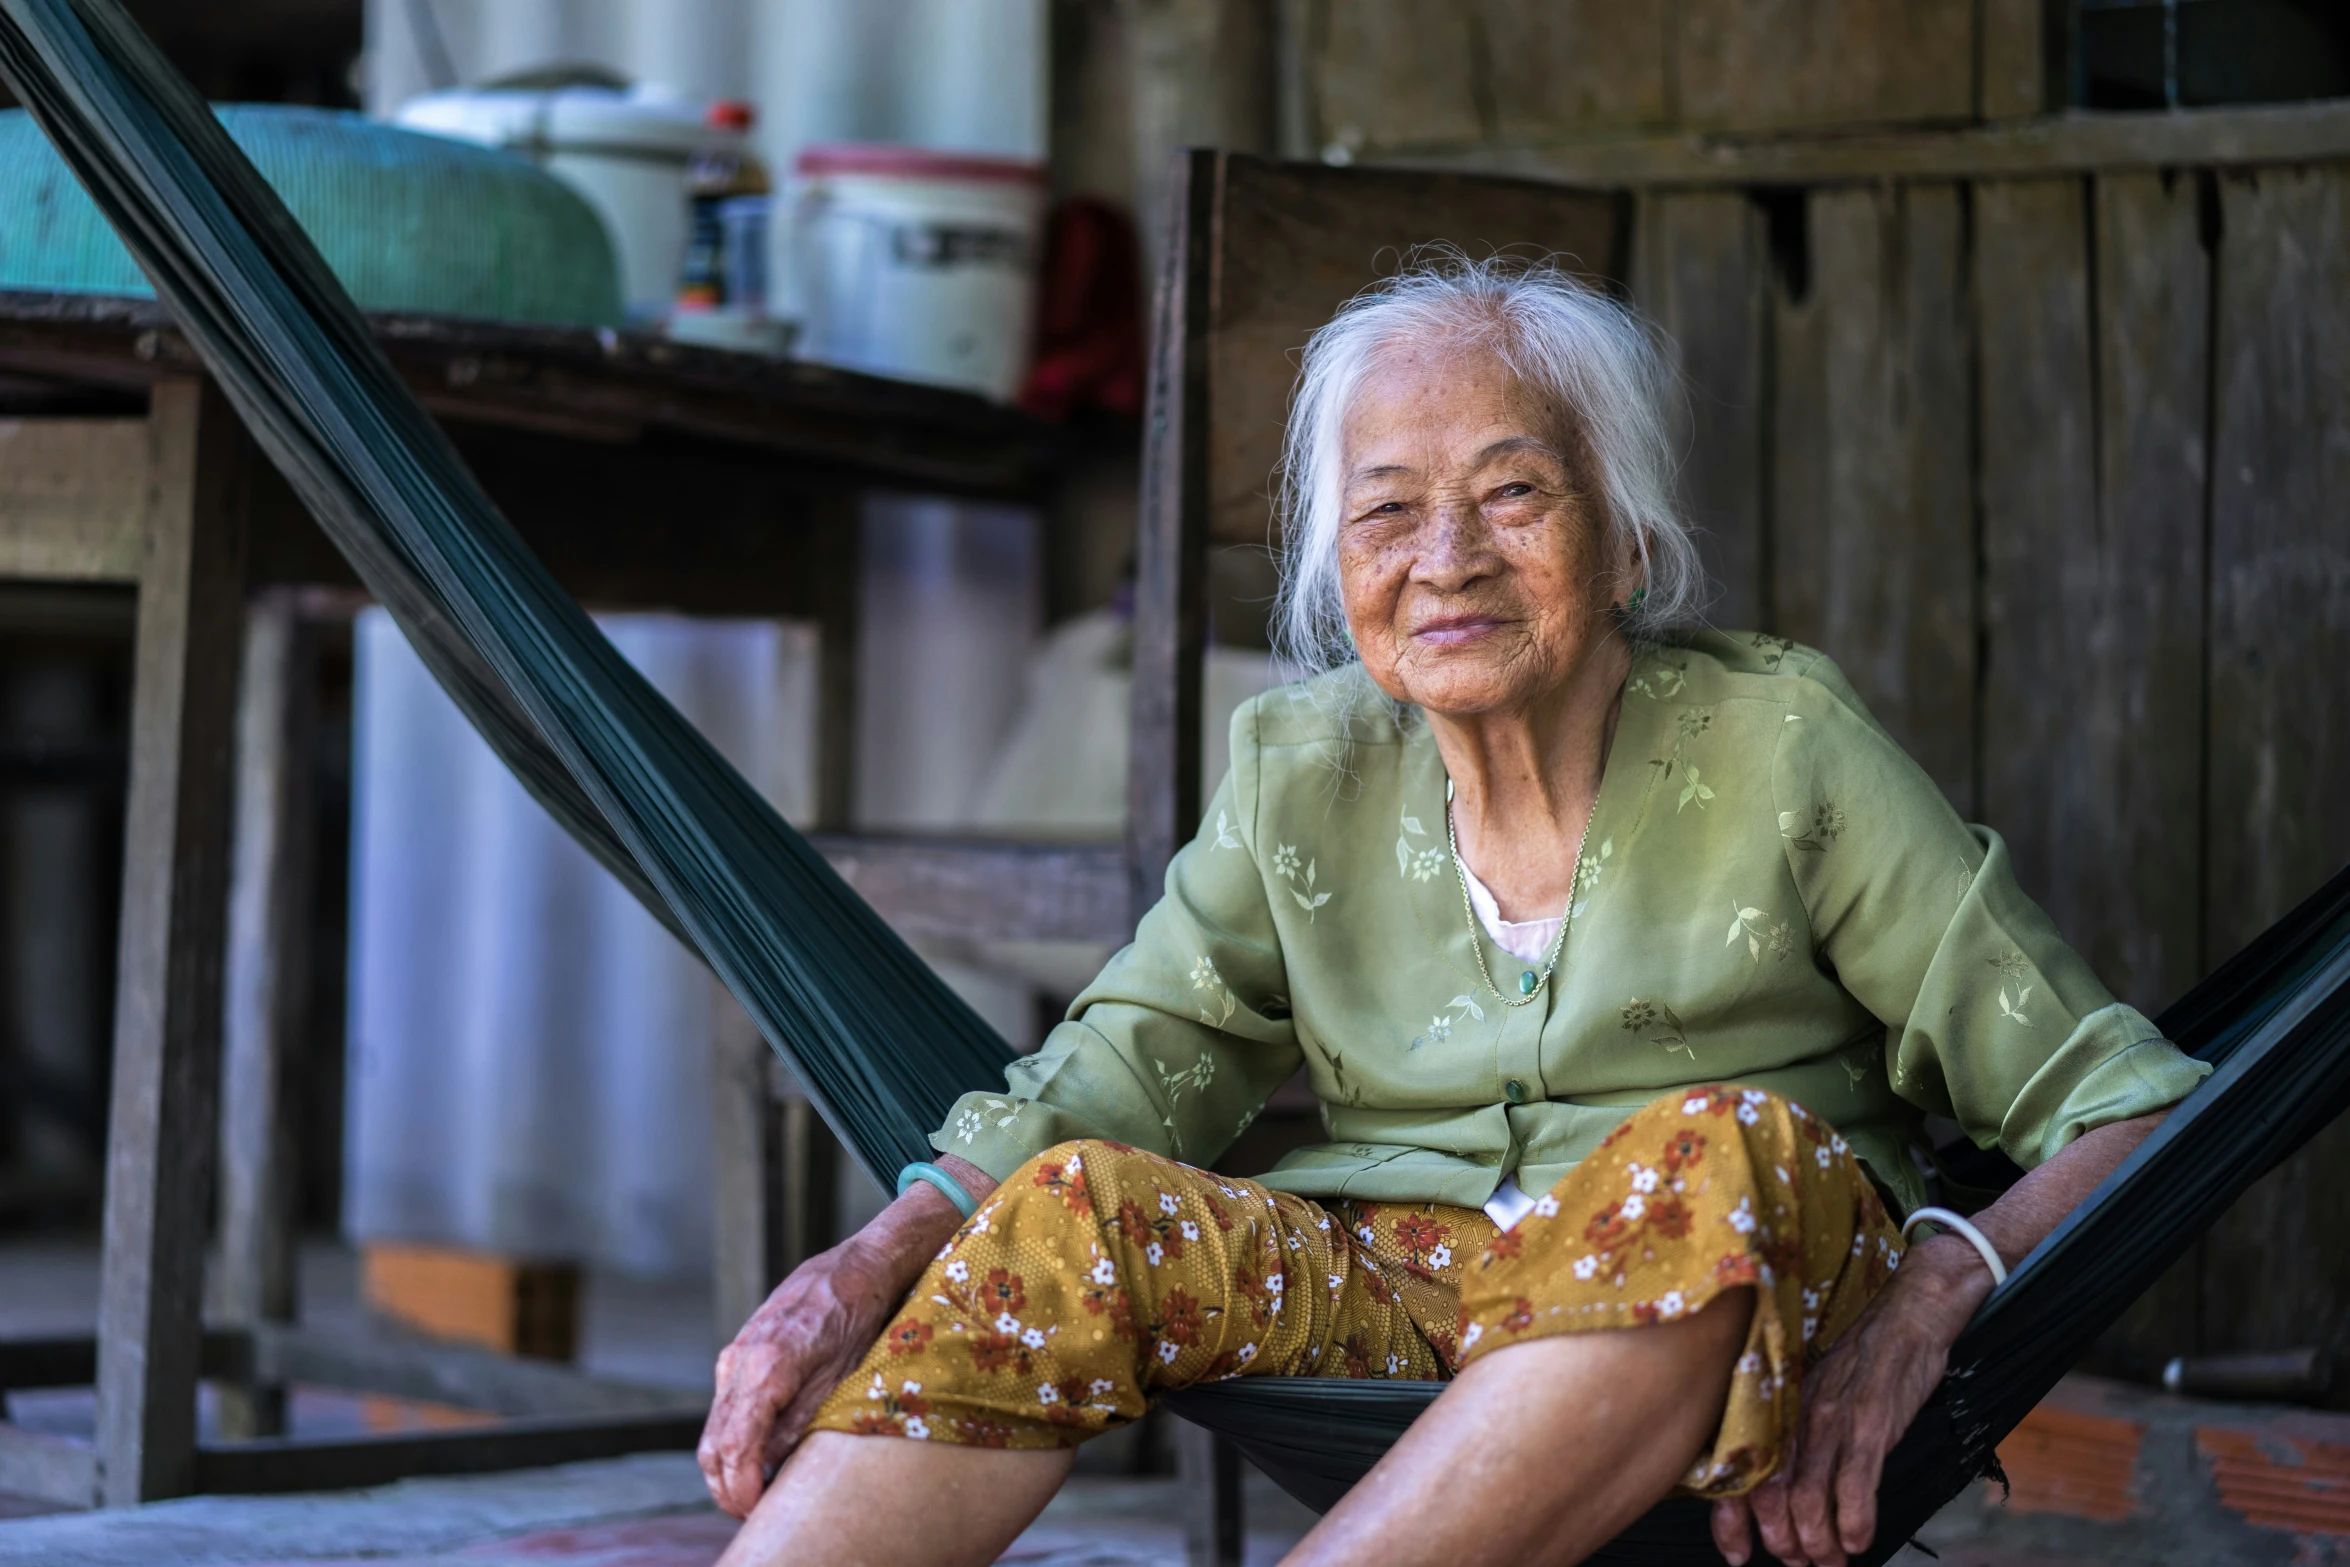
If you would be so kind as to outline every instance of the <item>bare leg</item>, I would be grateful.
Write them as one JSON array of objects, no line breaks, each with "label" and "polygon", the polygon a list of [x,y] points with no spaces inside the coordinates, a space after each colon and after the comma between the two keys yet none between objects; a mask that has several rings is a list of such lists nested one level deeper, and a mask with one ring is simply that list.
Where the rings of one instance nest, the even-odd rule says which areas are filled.
[{"label": "bare leg", "polygon": [[818,1430],[806,1438],[783,1468],[718,1564],[722,1567],[896,1567],[902,1564],[981,1567],[994,1561],[1049,1502],[1072,1467],[1074,1450],[1012,1451]]},{"label": "bare leg", "polygon": [[1472,1363],[1379,1463],[1286,1559],[1297,1567],[1364,1563],[1473,1567],[1486,1563],[1570,1564],[1580,1561],[1665,1496],[1713,1437],[1753,1310],[1753,1290],[1740,1288],[1680,1322],[1542,1338],[1496,1351]]}]

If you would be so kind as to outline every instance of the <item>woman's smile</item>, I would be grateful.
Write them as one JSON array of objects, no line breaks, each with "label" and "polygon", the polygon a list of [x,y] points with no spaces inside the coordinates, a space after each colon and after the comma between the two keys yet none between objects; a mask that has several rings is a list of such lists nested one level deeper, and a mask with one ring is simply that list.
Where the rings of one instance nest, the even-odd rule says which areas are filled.
[{"label": "woman's smile", "polygon": [[1516,623],[1514,618],[1494,613],[1462,612],[1436,617],[1422,623],[1412,633],[1415,640],[1434,647],[1465,646],[1484,639],[1496,632]]}]

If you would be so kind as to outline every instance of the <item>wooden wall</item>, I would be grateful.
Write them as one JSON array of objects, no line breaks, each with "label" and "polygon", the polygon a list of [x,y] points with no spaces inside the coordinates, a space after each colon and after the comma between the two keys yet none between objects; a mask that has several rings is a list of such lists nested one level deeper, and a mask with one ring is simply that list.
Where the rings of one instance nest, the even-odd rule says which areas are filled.
[{"label": "wooden wall", "polygon": [[[2005,834],[2024,882],[2120,996],[2155,1011],[2350,859],[2350,161],[2281,167],[1898,180],[1805,189],[1653,191],[1640,197],[1632,290],[1679,340],[1691,398],[1685,492],[1723,591],[1717,621],[1756,624],[1825,647],[1962,810]],[[2338,1125],[2257,1187],[2106,1344],[2099,1363],[2144,1376],[2170,1354],[2325,1345],[2350,1365],[2350,1125]]]},{"label": "wooden wall", "polygon": [[2039,113],[2047,94],[2041,0],[1287,0],[1281,21],[1287,151],[1374,157],[1401,150],[1535,144],[1671,130],[1735,134],[1880,125],[1949,125]]}]

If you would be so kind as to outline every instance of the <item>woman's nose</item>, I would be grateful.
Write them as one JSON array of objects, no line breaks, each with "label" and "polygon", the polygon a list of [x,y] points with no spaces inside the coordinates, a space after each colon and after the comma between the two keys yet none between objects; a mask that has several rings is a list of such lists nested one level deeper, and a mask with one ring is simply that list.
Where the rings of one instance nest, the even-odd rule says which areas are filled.
[{"label": "woman's nose", "polygon": [[1433,586],[1451,587],[1484,574],[1490,567],[1490,540],[1477,509],[1463,500],[1446,499],[1432,505],[1413,574]]}]

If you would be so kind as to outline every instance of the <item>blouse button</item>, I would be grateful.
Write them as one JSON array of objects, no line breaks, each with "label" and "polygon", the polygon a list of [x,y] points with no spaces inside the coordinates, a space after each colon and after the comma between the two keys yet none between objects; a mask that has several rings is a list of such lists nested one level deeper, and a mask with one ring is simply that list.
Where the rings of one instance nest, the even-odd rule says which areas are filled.
[{"label": "blouse button", "polygon": [[1521,1081],[1513,1079],[1508,1081],[1504,1086],[1505,1096],[1511,1104],[1523,1104],[1527,1097],[1527,1090]]}]

